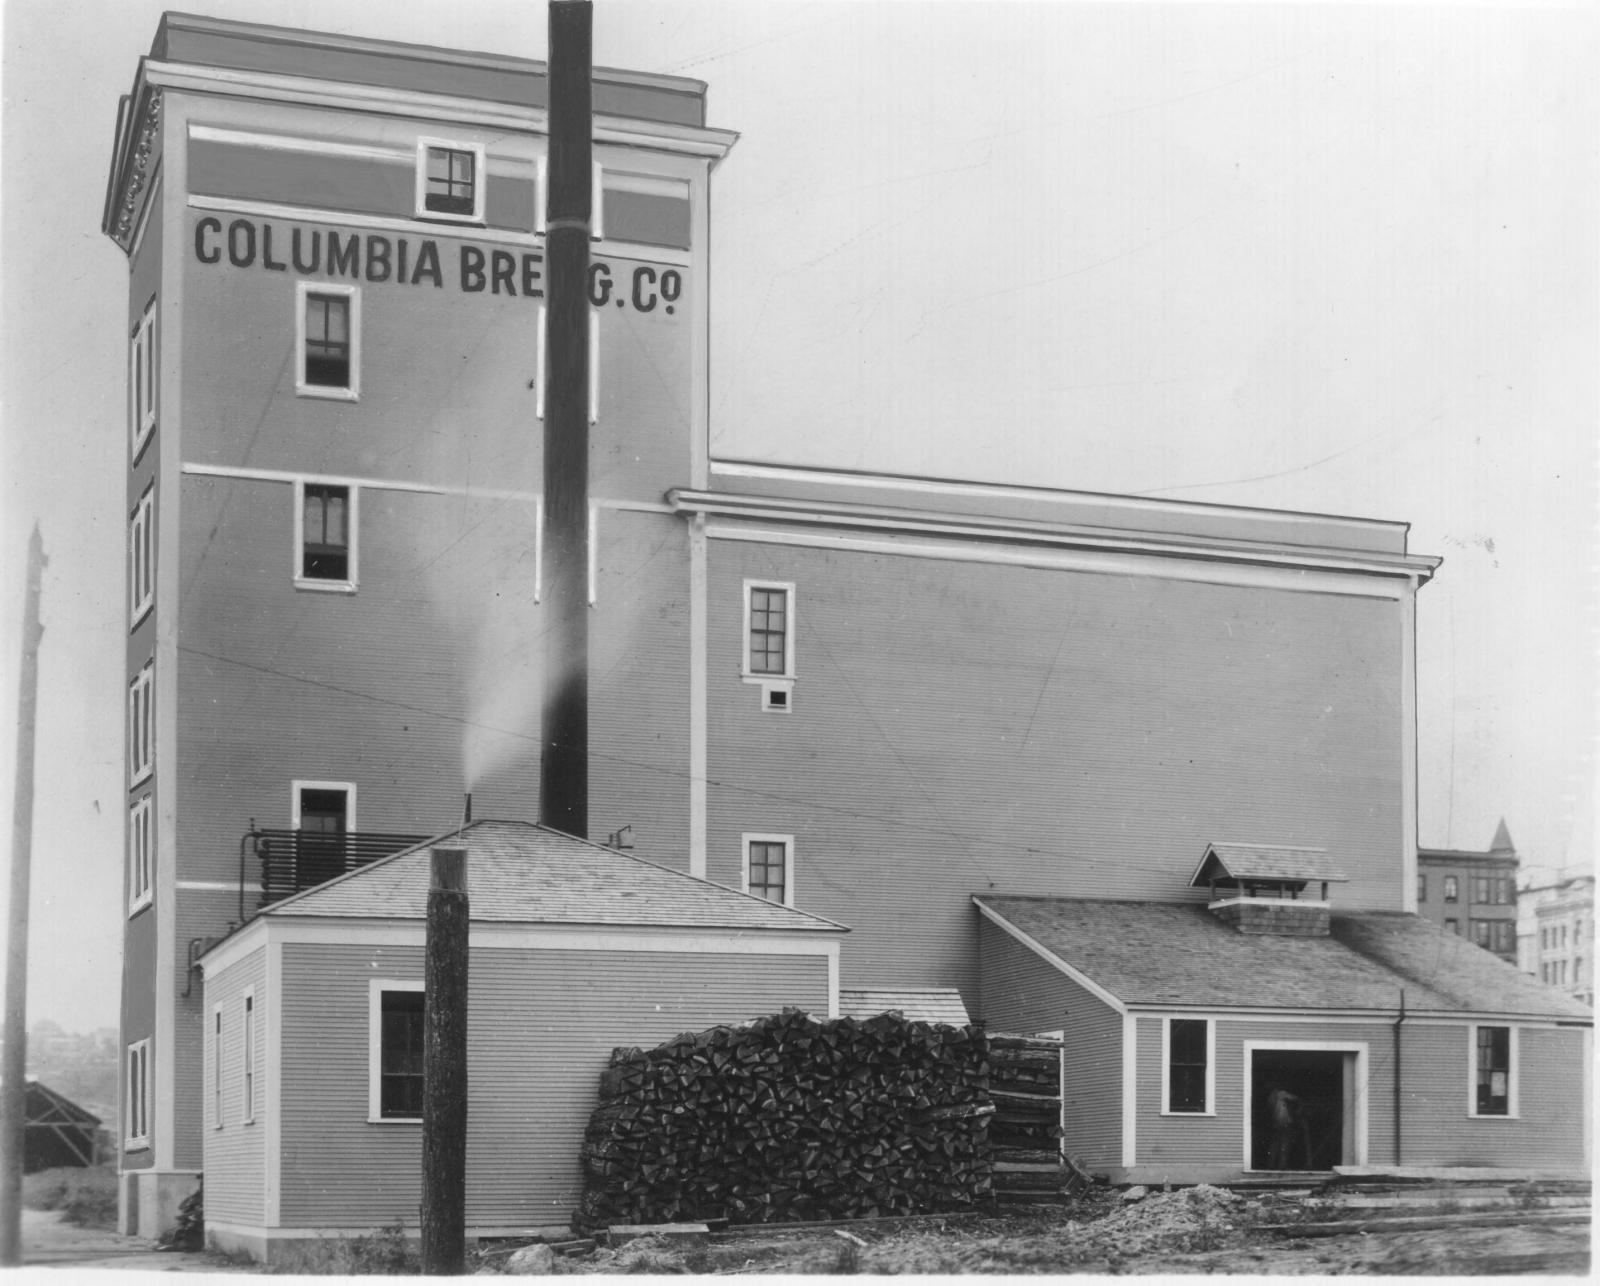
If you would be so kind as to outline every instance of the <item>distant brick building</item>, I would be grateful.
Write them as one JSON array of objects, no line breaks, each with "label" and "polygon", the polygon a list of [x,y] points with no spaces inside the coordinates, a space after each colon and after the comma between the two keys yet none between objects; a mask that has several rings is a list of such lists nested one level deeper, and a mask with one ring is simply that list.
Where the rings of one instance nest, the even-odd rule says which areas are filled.
[{"label": "distant brick building", "polygon": [[1595,950],[1594,875],[1586,873],[1562,878],[1546,885],[1531,886],[1523,891],[1524,915],[1519,940],[1519,967],[1543,981],[1561,989],[1590,1005],[1594,1004],[1594,954]]},{"label": "distant brick building", "polygon": [[1416,892],[1418,913],[1513,964],[1517,963],[1517,877],[1520,861],[1503,818],[1487,852],[1419,848]]}]

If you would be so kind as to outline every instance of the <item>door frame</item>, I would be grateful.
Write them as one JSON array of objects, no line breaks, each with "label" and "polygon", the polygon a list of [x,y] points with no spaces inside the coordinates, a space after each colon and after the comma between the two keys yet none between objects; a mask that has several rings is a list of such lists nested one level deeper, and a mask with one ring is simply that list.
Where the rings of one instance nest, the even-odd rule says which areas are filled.
[{"label": "door frame", "polygon": [[1344,1061],[1344,1131],[1353,1143],[1353,1159],[1346,1164],[1366,1165],[1368,1161],[1368,1098],[1365,1088],[1368,1084],[1369,1044],[1363,1041],[1317,1041],[1274,1039],[1242,1041],[1242,1168],[1248,1172],[1255,1172],[1253,1165],[1253,1058],[1256,1051],[1297,1051],[1354,1054],[1354,1062]]}]

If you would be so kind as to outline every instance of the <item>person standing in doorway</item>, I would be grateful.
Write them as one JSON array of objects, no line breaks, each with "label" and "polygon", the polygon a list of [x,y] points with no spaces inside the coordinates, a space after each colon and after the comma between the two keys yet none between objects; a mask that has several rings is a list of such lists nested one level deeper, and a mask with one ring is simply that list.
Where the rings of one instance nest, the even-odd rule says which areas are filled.
[{"label": "person standing in doorway", "polygon": [[1309,1136],[1302,1103],[1299,1097],[1277,1084],[1268,1091],[1267,1100],[1268,1117],[1271,1129],[1271,1140],[1268,1168],[1276,1170],[1290,1170],[1294,1142],[1298,1136],[1304,1141],[1305,1164],[1309,1165]]}]

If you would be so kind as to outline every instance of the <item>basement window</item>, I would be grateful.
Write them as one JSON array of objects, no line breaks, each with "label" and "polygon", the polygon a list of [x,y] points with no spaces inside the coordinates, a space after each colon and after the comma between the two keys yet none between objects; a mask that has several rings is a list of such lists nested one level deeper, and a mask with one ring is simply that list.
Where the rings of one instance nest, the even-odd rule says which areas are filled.
[{"label": "basement window", "polygon": [[1469,1101],[1469,1115],[1476,1117],[1516,1118],[1517,1114],[1516,1095],[1517,1045],[1514,1028],[1507,1026],[1474,1025],[1469,1027],[1469,1047],[1472,1057],[1472,1095]]},{"label": "basement window", "polygon": [[482,224],[484,220],[485,158],[483,145],[428,138],[418,138],[416,192],[416,215],[423,219]]},{"label": "basement window", "polygon": [[1163,1020],[1163,1114],[1211,1115],[1214,1068],[1214,1027],[1211,1020],[1168,1018]]},{"label": "basement window", "polygon": [[298,395],[352,401],[359,397],[360,351],[360,292],[355,286],[301,281],[297,286],[296,391]]},{"label": "basement window", "polygon": [[357,587],[356,541],[358,493],[355,487],[301,481],[296,483],[296,525],[295,540],[297,555],[295,583],[301,588],[351,592]]},{"label": "basement window", "polygon": [[420,1122],[422,1116],[424,985],[421,981],[373,980],[369,984],[369,1122]]}]

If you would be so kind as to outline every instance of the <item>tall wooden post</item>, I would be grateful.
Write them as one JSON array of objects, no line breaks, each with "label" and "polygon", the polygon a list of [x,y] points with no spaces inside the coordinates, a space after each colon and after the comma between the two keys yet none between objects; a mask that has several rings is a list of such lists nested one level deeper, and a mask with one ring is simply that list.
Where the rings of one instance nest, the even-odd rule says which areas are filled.
[{"label": "tall wooden post", "polygon": [[592,210],[591,6],[588,0],[549,0],[548,187],[546,230],[547,313],[545,367],[548,373],[544,429],[546,671],[540,801],[542,824],[587,839],[588,751],[588,429],[589,245]]},{"label": "tall wooden post", "polygon": [[468,1070],[467,1065],[469,920],[465,849],[438,847],[431,852],[431,881],[427,905],[425,960],[421,1266],[426,1275],[459,1275],[465,1271],[465,1190]]},{"label": "tall wooden post", "polygon": [[0,1071],[0,1266],[13,1267],[22,1263],[20,1216],[25,1143],[26,996],[34,758],[39,644],[43,633],[40,615],[42,572],[47,563],[37,523],[30,538],[23,626],[17,733],[17,747],[5,989],[4,1050]]}]

